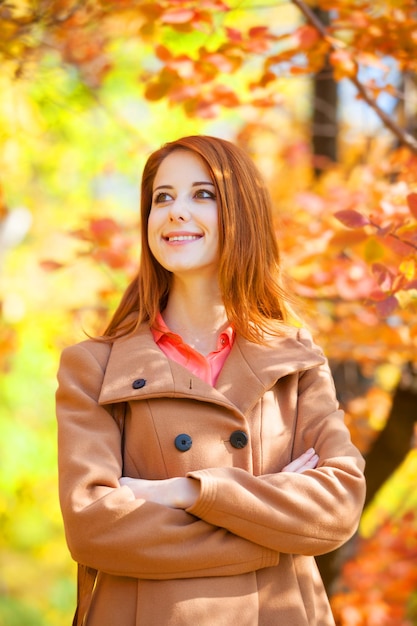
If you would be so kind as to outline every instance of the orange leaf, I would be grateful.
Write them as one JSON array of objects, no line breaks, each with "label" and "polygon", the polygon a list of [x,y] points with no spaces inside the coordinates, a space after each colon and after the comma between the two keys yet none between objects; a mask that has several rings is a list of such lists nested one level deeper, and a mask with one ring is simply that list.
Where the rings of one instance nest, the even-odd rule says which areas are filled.
[{"label": "orange leaf", "polygon": [[249,29],[248,34],[250,38],[256,38],[261,37],[270,38],[271,35],[267,26],[257,26]]},{"label": "orange leaf", "polygon": [[155,53],[158,59],[165,63],[169,62],[173,59],[173,55],[172,54],[165,46],[161,45],[157,45],[155,48]]},{"label": "orange leaf", "polygon": [[413,192],[414,193],[410,193],[407,197],[407,201],[409,209],[412,215],[417,219],[417,193]]},{"label": "orange leaf", "polygon": [[161,72],[158,77],[156,81],[148,84],[145,89],[145,98],[151,101],[157,101],[161,99],[166,96],[172,87],[174,85],[178,84],[180,80],[177,73],[172,71],[165,68]]},{"label": "orange leaf", "polygon": [[64,267],[64,264],[61,263],[51,259],[44,259],[46,260],[42,260],[38,263],[43,270],[48,272],[55,271]]},{"label": "orange leaf", "polygon": [[223,85],[219,85],[214,88],[212,94],[213,98],[216,103],[229,108],[232,108],[239,105],[239,100],[237,95],[230,89]]},{"label": "orange leaf", "polygon": [[305,50],[313,47],[316,42],[320,39],[320,35],[315,27],[308,25],[304,25],[297,29],[294,35],[298,43],[298,48]]},{"label": "orange leaf", "polygon": [[357,72],[357,65],[348,51],[344,50],[334,50],[329,56],[330,63],[333,65],[336,80],[339,80],[343,78],[356,76]]},{"label": "orange leaf", "polygon": [[291,65],[290,70],[291,75],[302,75],[309,74],[311,73],[309,68],[307,67],[296,66],[292,66]]}]

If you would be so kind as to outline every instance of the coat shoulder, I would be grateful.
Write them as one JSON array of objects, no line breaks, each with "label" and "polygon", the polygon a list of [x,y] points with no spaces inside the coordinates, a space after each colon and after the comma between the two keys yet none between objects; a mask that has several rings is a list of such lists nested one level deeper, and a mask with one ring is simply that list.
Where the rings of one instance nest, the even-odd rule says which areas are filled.
[{"label": "coat shoulder", "polygon": [[61,354],[61,364],[74,365],[81,362],[90,361],[92,358],[105,371],[112,347],[112,343],[91,339],[87,339],[64,348]]},{"label": "coat shoulder", "polygon": [[305,355],[309,354],[313,358],[317,358],[319,362],[326,360],[322,348],[316,342],[311,332],[305,327],[285,326],[282,333],[279,335],[271,335],[266,337],[265,344],[269,349],[281,351],[284,348],[294,354],[300,351]]}]

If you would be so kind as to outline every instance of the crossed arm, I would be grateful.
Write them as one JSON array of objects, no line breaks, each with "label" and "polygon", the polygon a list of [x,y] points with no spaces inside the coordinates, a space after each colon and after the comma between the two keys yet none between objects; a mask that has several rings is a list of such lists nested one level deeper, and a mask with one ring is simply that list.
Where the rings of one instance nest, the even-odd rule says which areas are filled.
[{"label": "crossed arm", "polygon": [[[186,509],[194,505],[199,496],[200,490],[200,485],[199,481],[188,477],[177,477],[161,480],[152,480],[138,479],[127,477],[122,477],[119,481],[120,485],[129,487],[136,499],[142,499],[173,508]],[[317,465],[319,458],[314,449],[312,447],[299,457],[284,467],[281,471],[285,472],[302,473],[309,469],[314,469]]]}]

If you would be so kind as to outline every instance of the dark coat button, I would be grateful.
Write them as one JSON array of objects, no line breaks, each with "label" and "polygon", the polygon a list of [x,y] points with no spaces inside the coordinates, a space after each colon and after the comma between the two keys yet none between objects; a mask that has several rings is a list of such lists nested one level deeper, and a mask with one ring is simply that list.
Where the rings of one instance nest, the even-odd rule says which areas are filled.
[{"label": "dark coat button", "polygon": [[143,388],[146,384],[146,380],[142,378],[135,380],[132,384],[132,388],[135,389],[139,389]]},{"label": "dark coat button", "polygon": [[244,431],[236,430],[231,434],[230,438],[230,442],[233,447],[239,449],[243,448],[247,445],[248,441],[248,437],[246,433]]},{"label": "dark coat button", "polygon": [[187,434],[179,434],[175,439],[175,446],[179,451],[183,452],[187,451],[191,448],[192,444],[192,438]]}]

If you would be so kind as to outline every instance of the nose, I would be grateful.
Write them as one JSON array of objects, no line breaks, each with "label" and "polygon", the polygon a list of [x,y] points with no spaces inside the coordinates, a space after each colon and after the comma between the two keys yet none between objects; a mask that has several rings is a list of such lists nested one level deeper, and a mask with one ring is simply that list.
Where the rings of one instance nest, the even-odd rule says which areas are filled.
[{"label": "nose", "polygon": [[182,221],[187,222],[190,218],[190,212],[188,208],[185,200],[178,198],[173,202],[171,203],[170,208],[169,214],[169,218],[171,222],[178,221]]}]

